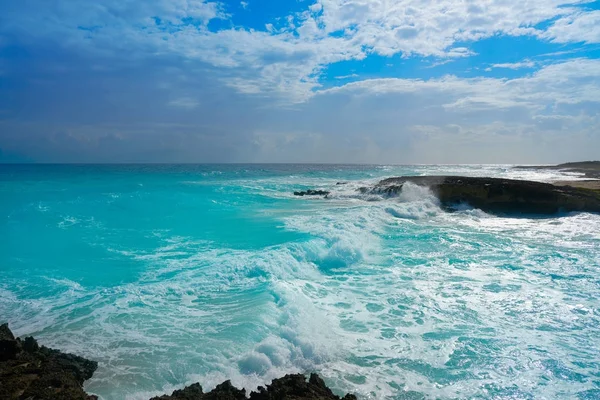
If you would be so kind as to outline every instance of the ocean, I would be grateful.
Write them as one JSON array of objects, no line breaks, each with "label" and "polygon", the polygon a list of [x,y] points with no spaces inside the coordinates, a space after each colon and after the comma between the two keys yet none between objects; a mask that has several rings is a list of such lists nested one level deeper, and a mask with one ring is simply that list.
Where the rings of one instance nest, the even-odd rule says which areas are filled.
[{"label": "ocean", "polygon": [[[382,166],[337,165],[0,165],[0,322],[8,322],[17,336],[33,335],[43,344],[99,361],[99,368],[84,388],[104,400],[145,399],[197,381],[207,390],[229,378],[234,385],[250,390],[288,373],[317,371],[337,393],[353,392],[361,399],[600,399],[600,215],[571,212],[548,218],[532,216],[494,216],[466,206],[453,213],[444,211],[428,189],[407,184],[400,195],[391,199],[359,194],[356,189],[390,176],[443,174],[520,178],[538,180],[577,179],[577,175],[558,171],[521,170],[505,165]],[[292,196],[294,190],[321,189],[333,191],[327,199]]]}]

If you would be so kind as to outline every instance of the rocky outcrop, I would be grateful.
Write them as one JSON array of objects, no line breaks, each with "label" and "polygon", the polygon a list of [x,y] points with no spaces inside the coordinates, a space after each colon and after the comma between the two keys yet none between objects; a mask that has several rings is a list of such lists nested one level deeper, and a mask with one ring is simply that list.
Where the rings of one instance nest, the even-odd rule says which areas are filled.
[{"label": "rocky outcrop", "polygon": [[203,393],[203,389],[198,382],[183,389],[174,391],[171,395],[164,395],[159,397],[155,397],[149,400],[247,400],[246,394],[244,389],[241,390],[233,387],[230,381],[226,381],[216,387],[211,391],[207,393]]},{"label": "rocky outcrop", "polygon": [[[311,374],[307,382],[305,375],[298,374],[294,375],[287,375],[282,378],[273,380],[271,384],[264,387],[259,387],[256,392],[252,392],[249,396],[250,400],[356,400],[355,396],[349,394],[342,398],[338,397],[327,387],[322,379],[316,374]],[[230,381],[227,381],[205,394],[199,384],[194,384],[183,389],[174,391],[170,396],[164,395],[160,397],[156,397],[150,400],[247,400],[245,390],[241,390],[237,389],[231,385]]]},{"label": "rocky outcrop", "polygon": [[295,375],[287,375],[282,378],[273,380],[273,382],[265,388],[259,387],[257,392],[251,393],[250,400],[277,400],[281,399],[298,400],[357,400],[356,396],[347,393],[343,398],[334,395],[321,378],[316,374],[311,374],[307,382],[305,376],[300,374]]},{"label": "rocky outcrop", "polygon": [[68,354],[39,345],[35,339],[28,337],[23,340],[14,337],[7,324],[0,325],[0,399],[71,400],[87,400],[96,399],[98,397],[86,394],[82,388],[83,382],[92,376],[97,367],[97,363],[74,355]]},{"label": "rocky outcrop", "polygon": [[379,194],[390,195],[398,194],[407,182],[430,188],[444,206],[449,206],[463,202],[487,212],[498,213],[515,213],[552,214],[562,211],[575,211],[600,212],[600,194],[590,190],[565,186],[556,186],[551,184],[539,182],[493,178],[446,176],[418,176],[414,177],[399,177],[386,179],[378,183],[370,192]]},{"label": "rocky outcrop", "polygon": [[[0,400],[96,400],[97,396],[86,394],[82,387],[84,381],[91,378],[97,367],[97,363],[74,355],[68,354],[39,345],[34,338],[28,337],[23,340],[14,337],[7,324],[2,324],[0,328]],[[307,382],[305,375],[297,374],[273,380],[266,388],[260,387],[248,397],[252,400],[356,400],[355,395],[347,395],[343,398],[334,395],[317,374],[312,374]],[[225,381],[206,394],[198,383],[176,391],[169,395],[155,397],[150,400],[247,400],[246,390],[234,388],[230,381]]]},{"label": "rocky outcrop", "polygon": [[330,193],[329,191],[320,190],[316,190],[308,189],[310,190],[302,191],[295,191],[294,194],[296,196],[323,196],[327,197]]}]

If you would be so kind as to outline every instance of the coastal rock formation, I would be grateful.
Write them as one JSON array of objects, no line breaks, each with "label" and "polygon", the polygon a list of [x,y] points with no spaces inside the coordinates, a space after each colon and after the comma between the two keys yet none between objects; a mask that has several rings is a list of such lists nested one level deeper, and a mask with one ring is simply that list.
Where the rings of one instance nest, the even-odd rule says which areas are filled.
[{"label": "coastal rock formation", "polygon": [[[97,367],[97,363],[83,358],[39,345],[33,337],[28,337],[23,340],[14,337],[7,324],[2,324],[0,328],[0,399],[5,400],[97,400],[97,396],[86,394],[82,387],[84,381],[91,378]],[[311,374],[308,382],[303,374],[285,376],[275,380],[265,388],[260,386],[257,392],[253,392],[249,395],[250,400],[356,400],[355,395],[347,395],[341,399],[331,391],[317,374]],[[197,383],[167,395],[152,398],[151,400],[247,400],[246,391],[235,388],[230,381],[226,381],[205,394],[202,387]]]},{"label": "coastal rock formation", "polygon": [[0,399],[71,400],[90,400],[98,397],[86,394],[82,388],[83,382],[92,376],[97,367],[97,363],[74,355],[68,354],[39,345],[35,339],[28,337],[23,340],[14,337],[7,324],[0,325]]},{"label": "coastal rock formation", "polygon": [[171,395],[164,395],[159,397],[155,397],[149,400],[247,400],[246,394],[244,389],[241,390],[233,387],[230,381],[227,381],[217,386],[211,391],[207,393],[203,393],[203,390],[199,383],[193,384],[183,389],[174,391]]},{"label": "coastal rock formation", "polygon": [[405,183],[409,182],[416,185],[430,188],[444,206],[449,206],[463,202],[487,212],[514,213],[552,214],[562,211],[568,212],[573,211],[600,212],[600,194],[594,191],[566,186],[557,186],[546,183],[529,181],[492,178],[449,176],[415,176],[390,178],[383,180],[371,189],[371,193],[390,195],[398,194]]},{"label": "coastal rock formation", "polygon": [[250,400],[277,400],[281,399],[298,400],[357,400],[356,395],[348,394],[341,398],[333,394],[332,392],[318,375],[313,373],[307,382],[305,376],[300,374],[292,375],[287,375],[282,378],[273,380],[273,382],[265,388],[259,387],[257,392],[251,393]]},{"label": "coastal rock formation", "polygon": [[[250,400],[356,400],[355,396],[349,394],[342,398],[338,397],[327,387],[322,379],[316,374],[311,374],[308,382],[303,374],[297,374],[295,375],[287,375],[282,378],[273,380],[271,384],[266,387],[259,387],[257,392],[253,392],[249,395]],[[201,386],[197,384],[190,385],[184,389],[174,391],[171,396],[165,395],[153,398],[150,400],[247,400],[245,390],[239,390],[232,386],[230,381],[226,381],[208,393],[203,393]]]}]

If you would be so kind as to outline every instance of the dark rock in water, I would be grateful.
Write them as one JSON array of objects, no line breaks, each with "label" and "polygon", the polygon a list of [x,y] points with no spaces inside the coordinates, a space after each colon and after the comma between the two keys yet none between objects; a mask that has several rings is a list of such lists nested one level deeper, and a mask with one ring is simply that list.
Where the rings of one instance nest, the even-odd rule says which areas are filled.
[{"label": "dark rock in water", "polygon": [[[310,378],[307,383],[305,375],[298,374],[296,375],[287,375],[282,378],[273,380],[271,384],[266,387],[259,387],[257,392],[250,393],[250,400],[356,400],[355,395],[347,395],[343,398],[334,395],[321,378],[316,374],[311,374]],[[203,393],[201,386],[197,384],[189,386],[184,389],[174,391],[171,396],[165,395],[150,400],[246,400],[247,398],[244,390],[239,390],[232,386],[230,381],[226,381],[208,393]]]},{"label": "dark rock in water", "polygon": [[74,355],[68,354],[39,345],[31,336],[23,340],[15,339],[7,324],[0,325],[0,399],[73,400],[88,400],[97,399],[97,397],[85,393],[82,388],[83,382],[92,376],[97,367],[97,363]]},{"label": "dark rock in water", "polygon": [[309,400],[313,399],[318,400],[357,400],[354,395],[348,394],[342,398],[337,396],[327,387],[322,379],[316,374],[311,374],[307,383],[305,375],[297,374],[295,375],[287,375],[282,378],[273,380],[272,384],[267,386],[267,388],[259,387],[258,392],[252,392],[250,396],[250,400],[282,400],[286,399],[293,400]]},{"label": "dark rock in water", "polygon": [[204,395],[203,390],[199,383],[195,383],[185,388],[180,390],[176,390],[170,395],[165,395],[158,397],[154,397],[149,400],[186,400],[203,399]]},{"label": "dark rock in water", "polygon": [[245,389],[240,390],[232,386],[231,381],[227,381],[217,386],[211,391],[207,393],[203,393],[202,387],[197,383],[189,386],[181,390],[177,390],[172,393],[172,395],[164,395],[159,397],[155,397],[149,400],[247,400]]},{"label": "dark rock in water", "polygon": [[463,202],[487,212],[513,213],[552,214],[562,211],[568,212],[573,211],[600,212],[600,194],[590,190],[530,181],[494,178],[445,176],[413,176],[386,179],[380,182],[372,189],[371,193],[394,195],[399,193],[405,183],[409,182],[419,186],[429,187],[443,205],[447,206]]},{"label": "dark rock in water", "polygon": [[308,189],[310,190],[302,191],[295,191],[294,194],[296,196],[327,196],[331,193],[328,191],[320,190],[316,190]]},{"label": "dark rock in water", "polygon": [[9,360],[14,359],[20,350],[19,342],[16,341],[12,333],[8,327],[8,323],[0,326],[0,362]]}]

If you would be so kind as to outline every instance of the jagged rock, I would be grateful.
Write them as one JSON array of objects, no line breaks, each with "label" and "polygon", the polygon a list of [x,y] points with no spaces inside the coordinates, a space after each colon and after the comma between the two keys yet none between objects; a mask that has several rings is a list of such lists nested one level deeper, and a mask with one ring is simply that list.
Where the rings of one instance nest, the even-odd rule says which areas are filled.
[{"label": "jagged rock", "polygon": [[199,383],[195,383],[185,388],[180,390],[176,390],[170,395],[165,395],[158,397],[154,397],[149,400],[166,400],[170,399],[175,400],[188,400],[203,399],[204,395],[203,390]]},{"label": "jagged rock", "polygon": [[296,196],[323,196],[327,197],[330,193],[329,191],[320,190],[316,190],[308,189],[310,190],[302,191],[295,191],[294,194]]},{"label": "jagged rock", "polygon": [[[311,374],[307,383],[306,376],[299,374],[294,375],[287,375],[282,378],[273,380],[271,384],[266,387],[259,387],[257,392],[250,393],[250,400],[356,400],[355,395],[346,395],[343,399],[332,393],[321,378],[316,374]],[[203,393],[201,386],[197,384],[189,386],[184,389],[174,391],[172,395],[165,395],[153,398],[150,400],[247,400],[246,394],[244,390],[239,390],[232,386],[230,381],[226,381],[208,393]]]},{"label": "jagged rock", "polygon": [[[74,355],[68,354],[39,345],[32,336],[23,340],[14,337],[7,324],[0,325],[0,400],[97,400],[96,396],[86,394],[82,388],[83,382],[91,377],[97,368],[97,363]],[[305,375],[289,375],[275,380],[266,388],[260,387],[258,391],[250,394],[250,400],[341,400],[338,396],[334,395],[318,375],[312,374],[307,382]],[[210,392],[204,393],[202,387],[197,383],[180,390],[175,390],[172,394],[153,398],[150,400],[247,400],[246,391],[235,388],[230,381],[225,381]],[[355,395],[346,395],[342,400],[356,400]]]},{"label": "jagged rock", "polygon": [[575,211],[600,212],[600,194],[591,190],[531,181],[490,178],[450,176],[412,176],[404,177],[389,178],[380,182],[372,189],[371,193],[394,195],[399,193],[405,183],[410,182],[416,185],[430,188],[444,206],[463,202],[487,212],[514,213],[552,214],[562,211]]},{"label": "jagged rock", "polygon": [[[323,380],[318,375],[313,373],[307,382],[305,376],[300,374],[292,375],[287,375],[282,378],[273,380],[273,382],[265,388],[259,387],[257,392],[252,392],[249,400],[340,400],[340,397],[336,396],[325,384]],[[357,400],[354,395],[348,394],[341,400]]]},{"label": "jagged rock", "polygon": [[16,341],[12,333],[8,327],[8,323],[0,326],[0,361],[4,361],[14,359],[20,350],[20,342]]},{"label": "jagged rock", "polygon": [[82,388],[83,382],[92,376],[97,367],[97,363],[74,355],[68,354],[39,345],[31,336],[23,340],[15,339],[7,324],[0,325],[0,399],[71,400],[88,400],[97,399],[97,397],[85,393]]},{"label": "jagged rock", "polygon": [[174,391],[171,395],[164,395],[159,397],[155,397],[149,400],[247,400],[246,393],[244,389],[241,390],[234,387],[230,381],[226,381],[221,384],[216,386],[213,390],[207,393],[203,393],[202,387],[197,383],[191,385],[183,389]]}]

